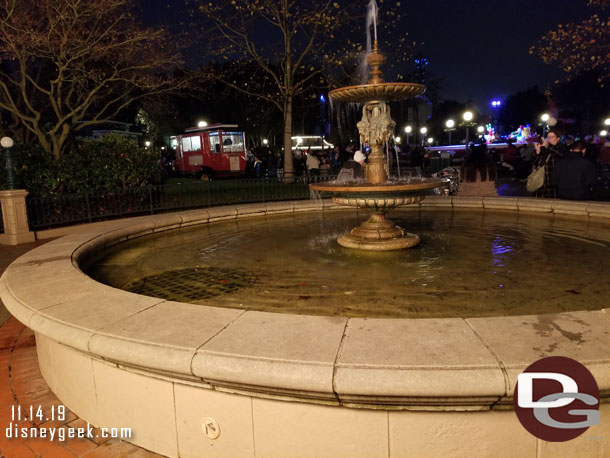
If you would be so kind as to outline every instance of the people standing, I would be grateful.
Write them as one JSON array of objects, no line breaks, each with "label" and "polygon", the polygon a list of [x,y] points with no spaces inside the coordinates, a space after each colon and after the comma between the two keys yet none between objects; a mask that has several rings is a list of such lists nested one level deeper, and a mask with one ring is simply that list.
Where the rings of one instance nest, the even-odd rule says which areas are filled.
[{"label": "people standing", "polygon": [[342,165],[342,164],[340,160],[340,150],[338,146],[334,146],[334,148],[330,151],[329,155],[330,163],[332,170],[333,173],[338,173]]},{"label": "people standing", "polygon": [[495,183],[497,176],[497,168],[495,162],[489,157],[485,144],[474,147],[465,162],[461,170],[460,188],[457,196],[480,197],[492,197],[497,195]]},{"label": "people standing", "polygon": [[309,176],[320,176],[320,171],[319,169],[320,165],[320,161],[314,151],[312,151],[310,147],[307,153],[306,165]]},{"label": "people standing", "polygon": [[294,160],[293,164],[295,176],[301,176],[303,172],[302,163],[303,155],[303,151],[298,147],[296,147],[293,154]]},{"label": "people standing", "polygon": [[545,178],[543,186],[533,193],[535,197],[555,198],[557,195],[554,183],[554,179],[555,163],[569,152],[565,144],[561,143],[559,133],[555,130],[548,130],[546,139],[542,138],[540,142],[535,143],[535,152],[534,167],[538,167],[545,166]]},{"label": "people standing", "polygon": [[585,158],[587,150],[587,144],[580,141],[573,144],[569,152],[561,159],[556,162],[555,168],[554,181],[557,191],[557,197],[562,199],[577,200],[585,200],[591,196],[592,187],[595,183],[596,177],[596,170],[594,164],[589,160]]},{"label": "people standing", "polygon": [[260,158],[255,154],[254,157],[253,171],[255,178],[259,178],[263,177],[263,164]]}]

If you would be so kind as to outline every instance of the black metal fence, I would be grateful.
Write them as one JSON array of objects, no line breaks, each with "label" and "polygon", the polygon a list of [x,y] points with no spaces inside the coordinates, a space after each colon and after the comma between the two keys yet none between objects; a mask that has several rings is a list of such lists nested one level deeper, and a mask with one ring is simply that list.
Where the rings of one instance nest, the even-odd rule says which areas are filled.
[{"label": "black metal fence", "polygon": [[164,185],[135,188],[120,188],[109,191],[98,191],[85,194],[61,194],[42,197],[28,196],[27,201],[29,222],[31,230],[38,230],[80,223],[97,221],[125,216],[143,214],[152,214],[176,210],[189,209],[231,204],[304,199],[310,198],[309,183],[314,182],[334,180],[336,176],[314,176],[308,178],[296,177],[294,182],[286,183],[267,178],[261,179],[206,181],[189,181]]}]

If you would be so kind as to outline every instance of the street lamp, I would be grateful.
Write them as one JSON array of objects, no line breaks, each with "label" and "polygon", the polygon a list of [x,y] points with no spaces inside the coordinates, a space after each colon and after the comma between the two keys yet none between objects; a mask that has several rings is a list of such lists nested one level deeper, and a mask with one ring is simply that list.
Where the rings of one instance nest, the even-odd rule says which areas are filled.
[{"label": "street lamp", "polygon": [[426,127],[422,127],[420,130],[420,132],[422,136],[422,144],[423,144],[428,130],[427,129]]},{"label": "street lamp", "polygon": [[610,126],[610,118],[608,118],[604,120],[604,125],[609,126]]},{"label": "street lamp", "polygon": [[606,137],[608,135],[608,131],[604,130],[603,129],[600,133],[601,138],[602,137]]},{"label": "street lamp", "polygon": [[545,112],[542,116],[541,114],[541,119],[543,123],[543,137],[547,136],[546,135],[546,132],[547,124],[550,118],[550,115],[546,113]]},{"label": "street lamp", "polygon": [[406,134],[406,140],[407,146],[409,143],[409,138],[412,131],[412,127],[408,125],[409,126],[406,126],[404,130]]},{"label": "street lamp", "polygon": [[151,142],[149,141],[145,141],[145,147],[147,148],[151,146]]},{"label": "street lamp", "polygon": [[396,144],[400,144],[401,140],[402,139],[398,136],[395,137],[395,142]]},{"label": "street lamp", "polygon": [[268,140],[267,139],[263,139],[263,143],[264,145],[268,145]]},{"label": "street lamp", "polygon": [[455,122],[453,119],[450,119],[446,121],[445,126],[446,124],[446,129],[445,129],[448,133],[448,144],[451,145],[451,132],[454,130]]},{"label": "street lamp", "polygon": [[466,145],[468,145],[469,141],[469,128],[471,123],[474,116],[472,112],[471,111],[467,111],[463,113],[463,120],[465,121],[466,131]]},{"label": "street lamp", "polygon": [[483,126],[479,126],[477,127],[477,131],[479,134],[483,134],[485,131],[485,127]]},{"label": "street lamp", "polygon": [[427,141],[431,146],[432,144],[434,141],[435,140],[431,137],[430,136],[427,140]]},{"label": "street lamp", "polygon": [[17,179],[15,174],[13,165],[12,160],[11,148],[13,147],[14,143],[13,139],[9,137],[4,137],[0,139],[0,144],[5,152],[6,158],[7,180],[7,187],[9,190],[18,189],[17,183]]},{"label": "street lamp", "polygon": [[201,128],[207,127],[208,125],[206,121],[199,121],[198,123],[198,127]]}]

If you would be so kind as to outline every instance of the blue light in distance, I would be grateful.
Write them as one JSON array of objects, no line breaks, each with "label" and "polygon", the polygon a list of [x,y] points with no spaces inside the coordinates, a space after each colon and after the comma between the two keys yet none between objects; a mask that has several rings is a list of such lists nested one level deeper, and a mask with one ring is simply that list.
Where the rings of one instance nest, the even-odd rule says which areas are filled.
[{"label": "blue light in distance", "polygon": [[499,100],[493,100],[491,103],[492,107],[497,108],[501,106],[502,102]]},{"label": "blue light in distance", "polygon": [[322,95],[324,94],[320,95],[320,101],[323,103],[325,103],[326,100],[324,95]]}]

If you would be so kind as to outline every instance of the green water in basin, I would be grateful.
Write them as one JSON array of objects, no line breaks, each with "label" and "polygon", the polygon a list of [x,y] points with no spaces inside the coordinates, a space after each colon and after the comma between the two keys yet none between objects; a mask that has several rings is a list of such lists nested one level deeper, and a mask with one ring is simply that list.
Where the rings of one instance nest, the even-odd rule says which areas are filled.
[{"label": "green water in basin", "polygon": [[337,237],[367,218],[368,212],[340,211],[267,217],[215,223],[148,236],[117,245],[87,269],[87,273],[106,284],[138,293],[177,301],[250,310],[333,316],[414,318],[500,316],[601,309],[609,304],[610,286],[610,226],[568,219],[510,213],[419,211],[399,209],[390,213],[392,220],[409,231],[420,235],[422,243],[415,248],[398,252],[370,253],[346,249],[336,243]]}]

